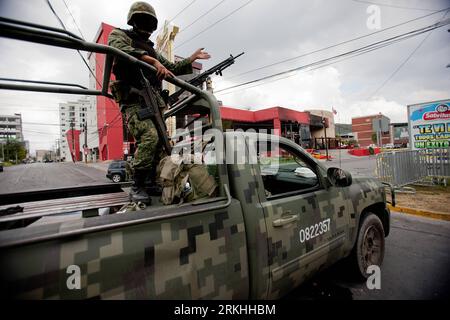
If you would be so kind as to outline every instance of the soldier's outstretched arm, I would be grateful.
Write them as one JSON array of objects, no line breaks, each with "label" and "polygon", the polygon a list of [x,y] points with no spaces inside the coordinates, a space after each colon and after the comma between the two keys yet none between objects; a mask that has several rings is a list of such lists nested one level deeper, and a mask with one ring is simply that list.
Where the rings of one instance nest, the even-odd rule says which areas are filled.
[{"label": "soldier's outstretched arm", "polygon": [[195,60],[202,59],[209,59],[210,55],[204,51],[204,48],[199,48],[189,57],[178,62],[174,63],[169,61],[160,54],[158,54],[157,58],[165,67],[171,71],[176,75],[189,74],[193,72],[192,68],[192,64]]},{"label": "soldier's outstretched arm", "polygon": [[184,59],[178,62],[173,63],[168,60],[165,58],[159,53],[157,53],[157,58],[160,63],[166,68],[172,72],[176,75],[180,75],[189,74],[193,72],[192,67],[192,63],[189,58]]}]

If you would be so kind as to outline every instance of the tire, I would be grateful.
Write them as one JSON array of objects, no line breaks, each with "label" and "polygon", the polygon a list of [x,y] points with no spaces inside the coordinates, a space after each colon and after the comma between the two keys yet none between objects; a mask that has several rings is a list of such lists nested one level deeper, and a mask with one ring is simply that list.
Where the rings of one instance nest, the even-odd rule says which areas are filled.
[{"label": "tire", "polygon": [[385,248],[385,232],[381,220],[373,213],[368,213],[364,216],[359,228],[356,243],[349,258],[349,262],[355,277],[360,280],[364,280],[368,278],[367,269],[370,265],[376,265],[381,267],[384,258]]},{"label": "tire", "polygon": [[112,181],[116,183],[118,183],[122,181],[123,180],[121,175],[116,173],[117,174],[113,174],[111,178]]}]

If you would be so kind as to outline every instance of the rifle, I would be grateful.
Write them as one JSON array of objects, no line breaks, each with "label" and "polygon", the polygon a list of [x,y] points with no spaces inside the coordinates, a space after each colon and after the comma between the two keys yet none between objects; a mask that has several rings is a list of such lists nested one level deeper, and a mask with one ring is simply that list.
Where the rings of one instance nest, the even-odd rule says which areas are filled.
[{"label": "rifle", "polygon": [[158,103],[156,100],[155,94],[152,90],[152,87],[150,83],[146,78],[140,69],[141,77],[142,89],[131,88],[131,92],[138,94],[144,101],[145,105],[141,105],[141,108],[138,112],[137,116],[140,121],[151,119],[156,128],[160,141],[167,154],[167,155],[171,155],[172,147],[169,140],[166,125],[164,120],[161,114]]},{"label": "rifle", "polygon": [[[214,74],[222,76],[222,71],[235,63],[235,59],[239,57],[245,53],[243,52],[234,57],[232,55],[228,58],[216,65],[188,81],[191,84],[198,87],[202,85],[210,75]],[[184,89],[180,89],[168,97],[170,98],[168,101],[169,105],[173,105],[174,103],[178,101],[179,97],[185,90]]]}]

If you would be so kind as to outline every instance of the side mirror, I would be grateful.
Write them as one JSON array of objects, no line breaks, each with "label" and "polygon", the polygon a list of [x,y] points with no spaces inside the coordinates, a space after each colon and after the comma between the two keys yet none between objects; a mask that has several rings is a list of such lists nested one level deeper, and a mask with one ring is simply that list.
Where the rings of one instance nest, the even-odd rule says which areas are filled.
[{"label": "side mirror", "polygon": [[351,174],[347,171],[343,170],[339,168],[332,167],[327,170],[327,176],[333,185],[337,186],[338,187],[345,187],[350,186],[352,182],[352,178]]}]

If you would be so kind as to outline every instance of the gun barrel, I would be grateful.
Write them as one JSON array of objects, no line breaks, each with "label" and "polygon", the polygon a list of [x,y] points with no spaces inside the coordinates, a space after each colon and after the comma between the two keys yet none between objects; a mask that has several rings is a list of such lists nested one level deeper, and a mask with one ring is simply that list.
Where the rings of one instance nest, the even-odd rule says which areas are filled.
[{"label": "gun barrel", "polygon": [[243,52],[239,54],[233,57],[234,56],[231,56],[235,59],[243,55],[245,52]]}]

